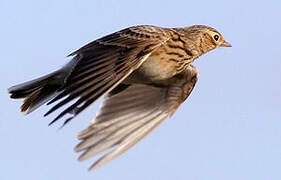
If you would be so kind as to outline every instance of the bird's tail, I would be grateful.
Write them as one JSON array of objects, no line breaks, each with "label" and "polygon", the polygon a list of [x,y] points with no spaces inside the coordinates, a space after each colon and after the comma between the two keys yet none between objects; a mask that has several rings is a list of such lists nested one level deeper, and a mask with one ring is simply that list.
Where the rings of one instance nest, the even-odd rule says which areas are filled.
[{"label": "bird's tail", "polygon": [[22,98],[25,100],[24,101],[21,107],[21,111],[27,114],[33,111],[42,105],[55,96],[61,87],[63,86],[65,78],[65,73],[62,71],[56,71],[54,72],[44,76],[24,83],[10,87],[8,90],[9,94],[10,92],[10,97],[16,99]]}]

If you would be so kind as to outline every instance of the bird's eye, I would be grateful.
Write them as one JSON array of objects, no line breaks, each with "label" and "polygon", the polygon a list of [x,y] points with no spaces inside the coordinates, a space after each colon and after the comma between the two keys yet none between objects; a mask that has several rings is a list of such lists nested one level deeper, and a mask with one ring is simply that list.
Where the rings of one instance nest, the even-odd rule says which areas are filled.
[{"label": "bird's eye", "polygon": [[217,34],[213,36],[214,40],[217,41],[219,40],[219,36]]}]

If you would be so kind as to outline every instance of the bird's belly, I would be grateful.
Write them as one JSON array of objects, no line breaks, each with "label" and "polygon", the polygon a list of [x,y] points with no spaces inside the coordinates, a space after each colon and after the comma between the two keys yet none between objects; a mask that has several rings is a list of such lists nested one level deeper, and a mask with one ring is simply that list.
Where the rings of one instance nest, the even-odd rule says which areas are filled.
[{"label": "bird's belly", "polygon": [[156,56],[150,56],[142,65],[129,76],[126,80],[126,82],[135,83],[144,83],[155,82],[168,79],[172,77],[176,74],[177,74],[176,65],[177,65],[175,61],[173,61],[166,57]]}]

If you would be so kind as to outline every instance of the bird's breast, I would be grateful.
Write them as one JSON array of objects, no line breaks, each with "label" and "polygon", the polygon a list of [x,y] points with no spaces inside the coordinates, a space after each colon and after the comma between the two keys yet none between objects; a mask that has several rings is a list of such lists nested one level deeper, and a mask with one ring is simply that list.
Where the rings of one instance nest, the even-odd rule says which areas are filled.
[{"label": "bird's breast", "polygon": [[172,60],[164,54],[157,55],[153,55],[153,53],[137,70],[137,72],[146,78],[152,81],[163,80],[173,77],[176,73],[177,75],[177,62]]},{"label": "bird's breast", "polygon": [[143,64],[128,77],[125,81],[125,82],[130,83],[145,83],[143,84],[150,83],[157,83],[158,81],[162,81],[170,78],[179,73],[177,69],[179,65],[179,59],[175,59],[175,58],[179,58],[174,56],[176,55],[169,55],[165,53],[152,53]]}]

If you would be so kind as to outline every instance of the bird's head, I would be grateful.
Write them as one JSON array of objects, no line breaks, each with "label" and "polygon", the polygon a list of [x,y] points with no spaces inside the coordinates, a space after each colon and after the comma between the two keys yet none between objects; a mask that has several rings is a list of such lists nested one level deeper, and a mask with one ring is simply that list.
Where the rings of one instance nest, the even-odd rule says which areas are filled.
[{"label": "bird's head", "polygon": [[187,39],[188,39],[195,43],[195,44],[203,54],[209,51],[218,47],[231,47],[231,44],[227,42],[219,32],[215,29],[214,28],[203,25],[195,25],[185,28],[184,29],[184,33]]}]

